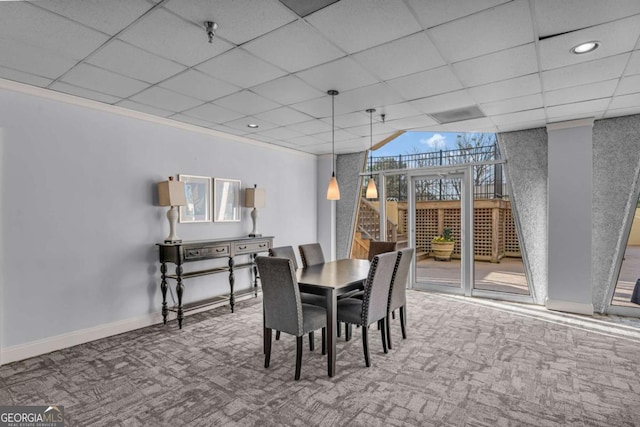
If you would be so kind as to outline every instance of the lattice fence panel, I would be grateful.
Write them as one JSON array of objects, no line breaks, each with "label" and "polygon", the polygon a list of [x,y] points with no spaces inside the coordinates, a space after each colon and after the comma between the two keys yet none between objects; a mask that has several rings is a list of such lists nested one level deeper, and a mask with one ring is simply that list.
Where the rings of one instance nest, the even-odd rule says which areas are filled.
[{"label": "lattice fence panel", "polygon": [[504,210],[505,214],[504,223],[505,233],[505,256],[516,257],[521,257],[516,227],[513,217],[512,209],[508,208]]},{"label": "lattice fence panel", "polygon": [[476,208],[474,211],[474,255],[481,257],[491,258],[492,254],[492,237],[493,231],[492,222],[492,213],[493,209],[489,208]]},{"label": "lattice fence panel", "polygon": [[417,209],[416,214],[416,238],[417,252],[431,252],[431,241],[438,233],[438,209]]},{"label": "lattice fence panel", "polygon": [[455,208],[451,209],[443,209],[444,218],[443,219],[443,229],[448,227],[451,231],[452,236],[455,240],[454,250],[452,256],[456,258],[460,258],[461,254],[461,215],[460,208]]}]

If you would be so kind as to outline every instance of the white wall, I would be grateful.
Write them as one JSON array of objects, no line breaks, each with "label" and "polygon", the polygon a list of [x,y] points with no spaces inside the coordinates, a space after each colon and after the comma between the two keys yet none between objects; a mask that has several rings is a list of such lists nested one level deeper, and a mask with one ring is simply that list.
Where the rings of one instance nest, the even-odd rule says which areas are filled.
[{"label": "white wall", "polygon": [[[267,203],[259,215],[261,233],[276,236],[275,245],[296,245],[317,240],[317,157],[307,154],[229,139],[183,126],[173,126],[106,111],[103,105],[34,89],[29,90],[37,95],[21,93],[18,86],[13,90],[0,89],[0,128],[4,133],[1,179],[2,254],[0,284],[2,325],[0,346],[5,355],[4,364],[13,349],[38,344],[85,330],[119,323],[123,329],[130,320],[157,316],[161,301],[156,244],[169,234],[165,208],[157,206],[156,183],[178,173],[240,179],[244,188],[255,184],[266,189]],[[185,240],[245,236],[252,230],[249,209],[243,209],[241,223],[178,224],[178,234]],[[185,280],[185,302],[228,292],[227,274]],[[236,273],[236,288],[249,287],[248,269]]]}]

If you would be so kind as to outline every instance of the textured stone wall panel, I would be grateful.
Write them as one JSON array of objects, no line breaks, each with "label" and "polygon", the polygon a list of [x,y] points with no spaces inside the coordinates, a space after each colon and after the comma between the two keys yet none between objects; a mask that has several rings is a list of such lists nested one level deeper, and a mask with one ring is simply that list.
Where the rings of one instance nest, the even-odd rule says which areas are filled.
[{"label": "textured stone wall panel", "polygon": [[362,172],[366,159],[366,152],[355,153],[337,156],[336,165],[336,175],[340,189],[341,197],[337,202],[336,211],[336,247],[337,259],[345,258],[349,257],[354,229],[358,203],[361,189],[361,178],[359,174]]}]

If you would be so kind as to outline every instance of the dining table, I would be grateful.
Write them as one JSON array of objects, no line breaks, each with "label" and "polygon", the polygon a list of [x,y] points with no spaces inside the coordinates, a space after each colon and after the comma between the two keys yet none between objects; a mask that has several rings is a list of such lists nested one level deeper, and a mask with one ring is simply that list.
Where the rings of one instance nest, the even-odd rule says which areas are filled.
[{"label": "dining table", "polygon": [[303,292],[324,296],[326,300],[327,326],[327,344],[328,376],[333,377],[336,371],[337,312],[337,301],[339,296],[363,287],[363,283],[369,272],[370,264],[369,260],[355,259],[340,259],[320,264],[297,269],[296,273],[299,289]]}]

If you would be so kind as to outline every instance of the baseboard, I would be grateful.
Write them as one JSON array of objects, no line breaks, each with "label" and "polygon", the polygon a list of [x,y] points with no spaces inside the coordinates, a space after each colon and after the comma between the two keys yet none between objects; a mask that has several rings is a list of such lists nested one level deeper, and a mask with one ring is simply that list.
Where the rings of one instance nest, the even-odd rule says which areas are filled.
[{"label": "baseboard", "polygon": [[545,302],[545,307],[550,310],[572,313],[592,316],[594,312],[593,304],[581,303],[566,301],[559,300],[547,298]]},{"label": "baseboard", "polygon": [[[0,366],[13,362],[26,359],[92,341],[150,326],[163,322],[160,311],[135,318],[115,322],[47,338],[7,348],[0,348]],[[189,311],[184,313],[185,317],[220,306],[227,305],[228,301],[221,302]],[[253,297],[252,293],[236,297],[236,302]],[[175,323],[176,313],[170,312],[167,320]]]}]

